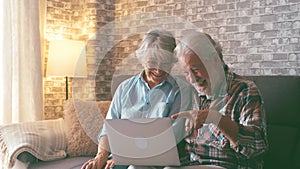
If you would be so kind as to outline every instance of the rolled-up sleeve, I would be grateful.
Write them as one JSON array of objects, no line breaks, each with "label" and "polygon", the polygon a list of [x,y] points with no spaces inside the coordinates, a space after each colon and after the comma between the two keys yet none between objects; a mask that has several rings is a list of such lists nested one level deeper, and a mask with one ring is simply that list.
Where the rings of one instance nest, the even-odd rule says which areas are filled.
[{"label": "rolled-up sleeve", "polygon": [[232,147],[238,152],[242,154],[248,158],[253,158],[251,157],[257,156],[267,151],[268,147],[267,135],[266,128],[266,124],[265,113],[262,100],[260,96],[254,96],[246,95],[244,99],[243,99],[245,104],[242,108],[242,113],[240,114],[239,123],[239,128],[237,142],[236,146]]}]

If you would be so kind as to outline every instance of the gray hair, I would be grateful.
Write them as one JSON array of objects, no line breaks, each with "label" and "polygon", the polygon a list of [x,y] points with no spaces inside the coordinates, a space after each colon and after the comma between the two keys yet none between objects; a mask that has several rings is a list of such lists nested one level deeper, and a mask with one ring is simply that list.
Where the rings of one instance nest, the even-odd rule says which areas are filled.
[{"label": "gray hair", "polygon": [[148,31],[142,40],[140,48],[135,52],[136,56],[141,62],[143,65],[145,62],[147,57],[152,56],[156,57],[158,59],[164,59],[169,61],[167,62],[173,63],[177,62],[177,58],[173,55],[174,50],[176,46],[176,41],[173,35],[169,32],[165,30],[161,29],[153,29],[149,31]]},{"label": "gray hair", "polygon": [[211,93],[209,93],[217,97],[224,97],[227,92],[226,76],[226,72],[228,72],[228,67],[223,60],[222,49],[218,42],[214,41],[211,36],[205,33],[197,32],[195,31],[183,37],[178,45],[174,51],[175,55],[180,58],[180,57],[193,56],[198,56],[205,68],[208,73],[210,83]]},{"label": "gray hair", "polygon": [[209,60],[214,59],[213,57],[217,54],[223,65],[225,72],[228,70],[228,66],[225,63],[223,59],[222,48],[220,44],[212,38],[209,34],[195,31],[188,35],[182,38],[182,39],[175,49],[174,53],[178,58],[187,55],[195,54],[199,56],[199,55],[203,55],[202,56],[201,58]]}]

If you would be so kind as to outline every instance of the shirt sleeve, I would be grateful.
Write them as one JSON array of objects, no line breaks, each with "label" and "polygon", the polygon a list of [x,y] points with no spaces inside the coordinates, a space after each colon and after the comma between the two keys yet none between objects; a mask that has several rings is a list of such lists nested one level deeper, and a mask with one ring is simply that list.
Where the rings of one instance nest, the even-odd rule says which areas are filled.
[{"label": "shirt sleeve", "polygon": [[[122,84],[120,85],[119,85],[113,97],[110,107],[106,116],[106,119],[110,119],[121,118],[121,112],[118,110],[121,110],[121,99],[123,88],[124,88]],[[107,135],[106,128],[105,124],[104,123],[101,131],[98,136],[98,142],[102,136]]]},{"label": "shirt sleeve", "polygon": [[[237,143],[235,147],[231,146],[233,148],[238,152],[244,155],[249,158],[259,155],[265,152],[268,148],[267,136],[266,129],[266,125],[265,112],[263,106],[263,102],[261,97],[258,93],[258,91],[252,92],[246,92],[243,97],[243,105],[240,109],[241,111],[239,119],[239,125],[238,138]],[[247,90],[250,91],[252,90]]]}]

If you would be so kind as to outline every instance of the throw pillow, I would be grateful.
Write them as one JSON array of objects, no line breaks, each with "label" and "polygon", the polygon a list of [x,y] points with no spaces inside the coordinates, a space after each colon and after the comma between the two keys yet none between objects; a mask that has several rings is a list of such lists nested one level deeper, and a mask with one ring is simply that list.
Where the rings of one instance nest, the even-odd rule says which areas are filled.
[{"label": "throw pillow", "polygon": [[111,101],[97,101],[99,102],[91,101],[86,101],[74,100],[66,103],[64,110],[65,127],[67,140],[67,146],[66,153],[70,156],[77,156],[96,155],[98,148],[98,142],[97,137],[102,128],[103,122],[109,108]]}]

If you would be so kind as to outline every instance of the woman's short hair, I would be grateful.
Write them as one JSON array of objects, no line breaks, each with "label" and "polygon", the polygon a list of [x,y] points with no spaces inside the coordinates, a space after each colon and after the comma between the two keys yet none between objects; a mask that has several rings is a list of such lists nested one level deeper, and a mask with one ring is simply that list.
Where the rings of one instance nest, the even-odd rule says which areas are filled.
[{"label": "woman's short hair", "polygon": [[146,33],[141,43],[141,45],[139,49],[137,49],[135,53],[137,58],[140,60],[143,65],[147,60],[145,60],[149,57],[153,57],[159,60],[166,60],[171,63],[173,63],[177,62],[177,58],[173,55],[174,50],[176,46],[176,41],[173,35],[169,32],[165,30],[161,29],[152,29]]}]

